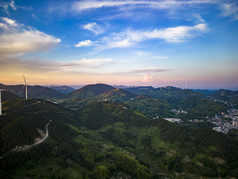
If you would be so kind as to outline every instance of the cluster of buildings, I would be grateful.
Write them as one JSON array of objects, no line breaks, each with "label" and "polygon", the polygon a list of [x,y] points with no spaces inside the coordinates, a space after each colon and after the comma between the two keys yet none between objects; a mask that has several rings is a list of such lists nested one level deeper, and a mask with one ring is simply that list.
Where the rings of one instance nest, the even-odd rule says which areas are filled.
[{"label": "cluster of buildings", "polygon": [[227,114],[223,113],[220,114],[222,115],[216,115],[212,118],[207,120],[210,122],[216,125],[218,127],[213,127],[213,130],[227,134],[231,129],[238,129],[238,109],[231,109],[226,112],[228,112]]},{"label": "cluster of buildings", "polygon": [[176,115],[181,114],[187,114],[189,112],[186,111],[174,109],[173,109],[170,111],[176,114]]},{"label": "cluster of buildings", "polygon": [[181,119],[177,118],[163,118],[166,120],[170,122],[174,122],[181,123],[183,121]]},{"label": "cluster of buildings", "polygon": [[[216,114],[214,117],[210,118],[207,115],[206,120],[206,122],[210,122],[216,125],[216,127],[213,127],[213,130],[227,134],[231,129],[238,129],[238,109],[229,109],[227,112],[227,113],[222,112],[221,114]],[[170,122],[182,123],[182,120],[178,118],[163,118],[166,120]],[[173,109],[174,110],[170,110],[176,114],[185,114],[188,112],[186,111]],[[189,122],[196,122],[196,123],[200,122],[204,122],[204,119],[191,119],[193,120],[189,120]]]},{"label": "cluster of buildings", "polygon": [[223,103],[227,105],[229,105],[227,101],[215,98],[212,97],[209,99],[215,102],[218,102]]}]

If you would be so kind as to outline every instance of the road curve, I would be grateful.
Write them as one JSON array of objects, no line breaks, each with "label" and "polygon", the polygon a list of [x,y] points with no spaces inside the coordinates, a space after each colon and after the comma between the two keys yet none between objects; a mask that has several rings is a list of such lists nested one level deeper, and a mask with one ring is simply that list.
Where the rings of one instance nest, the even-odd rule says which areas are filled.
[{"label": "road curve", "polygon": [[45,127],[46,129],[46,134],[43,138],[31,145],[27,145],[27,146],[22,148],[20,151],[23,151],[28,149],[39,144],[43,142],[47,139],[49,134],[48,129],[48,127],[50,123],[51,122],[47,123]]},{"label": "road curve", "polygon": [[50,120],[50,122],[46,124],[45,129],[46,127],[46,133],[44,137],[38,141],[31,145],[28,145],[24,146],[21,148],[14,149],[5,153],[6,154],[0,157],[0,159],[4,157],[5,156],[6,156],[7,153],[13,151],[17,152],[22,151],[24,151],[31,148],[32,147],[37,145],[43,142],[47,139],[49,134],[48,128],[49,124],[53,121]]}]

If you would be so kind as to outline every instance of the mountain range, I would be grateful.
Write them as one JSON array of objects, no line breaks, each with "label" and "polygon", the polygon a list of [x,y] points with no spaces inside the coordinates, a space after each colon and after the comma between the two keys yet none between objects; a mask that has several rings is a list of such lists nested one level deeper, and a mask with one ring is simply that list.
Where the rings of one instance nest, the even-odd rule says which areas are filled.
[{"label": "mountain range", "polygon": [[[55,98],[64,96],[65,95],[61,93],[54,90],[50,88],[37,85],[36,86],[32,86],[28,85],[27,88],[28,97],[31,98],[43,98],[41,99],[48,98]],[[0,84],[0,89],[2,89],[13,93],[21,97],[25,97],[25,86],[23,85],[8,85]]]},{"label": "mountain range", "polygon": [[[26,100],[8,91],[3,91],[3,116],[0,116],[0,178],[114,178],[173,178],[178,177],[182,178],[221,177],[237,177],[238,147],[238,141],[230,135],[226,135],[206,128],[187,128],[171,123],[160,118],[153,119],[144,113],[140,112],[140,104],[164,110],[171,107],[169,101],[145,95],[140,95],[124,90],[114,89],[107,85],[86,86],[81,92],[78,100],[82,100],[83,93],[86,99],[92,99],[92,91],[96,98],[102,97],[99,101],[91,102],[75,110],[70,109],[43,99],[33,99]],[[195,108],[201,103],[212,105],[216,102],[208,101],[195,95],[182,99],[181,106],[188,108]],[[45,139],[41,144],[36,143],[41,139]],[[190,95],[194,93],[183,92]],[[48,131],[48,137],[44,138]]]},{"label": "mountain range", "polygon": [[64,85],[62,86],[50,86],[48,87],[60,93],[67,94],[72,92],[76,90],[75,89],[71,87]]}]

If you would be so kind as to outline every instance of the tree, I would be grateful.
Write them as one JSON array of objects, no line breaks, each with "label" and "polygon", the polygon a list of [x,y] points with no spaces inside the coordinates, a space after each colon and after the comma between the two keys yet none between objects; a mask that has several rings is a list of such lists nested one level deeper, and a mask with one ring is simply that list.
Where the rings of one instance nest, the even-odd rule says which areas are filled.
[{"label": "tree", "polygon": [[105,166],[98,166],[94,171],[91,177],[97,179],[105,179],[109,178],[109,171],[107,167]]}]

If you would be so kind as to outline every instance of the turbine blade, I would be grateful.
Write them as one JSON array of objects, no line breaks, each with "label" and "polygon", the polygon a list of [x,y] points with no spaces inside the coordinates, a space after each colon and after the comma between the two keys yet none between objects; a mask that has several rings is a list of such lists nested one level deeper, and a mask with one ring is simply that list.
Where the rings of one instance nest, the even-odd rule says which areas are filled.
[{"label": "turbine blade", "polygon": [[26,85],[26,81],[24,76],[23,74],[23,78]]}]

